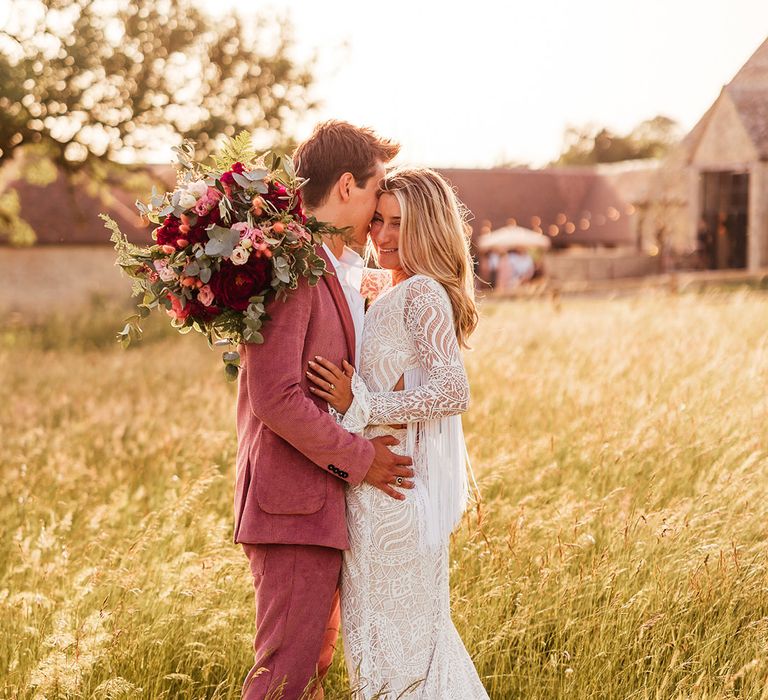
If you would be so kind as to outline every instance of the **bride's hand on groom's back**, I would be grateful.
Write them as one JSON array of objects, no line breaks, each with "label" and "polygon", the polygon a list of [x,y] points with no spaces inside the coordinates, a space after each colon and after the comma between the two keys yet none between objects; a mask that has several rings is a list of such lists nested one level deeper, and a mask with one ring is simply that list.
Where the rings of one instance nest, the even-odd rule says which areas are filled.
[{"label": "bride's hand on groom's back", "polygon": [[414,486],[411,480],[415,473],[410,467],[413,461],[410,457],[396,454],[387,447],[399,444],[398,440],[392,436],[380,436],[370,440],[375,450],[374,460],[366,475],[364,481],[378,488],[393,498],[400,500],[404,500],[406,496],[398,491],[393,487],[410,489]]}]

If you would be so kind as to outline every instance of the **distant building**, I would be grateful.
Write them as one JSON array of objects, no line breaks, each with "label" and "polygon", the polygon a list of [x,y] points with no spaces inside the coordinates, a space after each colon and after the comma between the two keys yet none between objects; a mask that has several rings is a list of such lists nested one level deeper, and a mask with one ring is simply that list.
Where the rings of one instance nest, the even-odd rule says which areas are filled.
[{"label": "distant building", "polygon": [[768,38],[721,92],[715,102],[689,134],[669,163],[670,171],[685,172],[685,201],[686,216],[671,246],[676,253],[696,250],[703,267],[757,269],[768,265]]},{"label": "distant building", "polygon": [[[511,222],[551,236],[554,248],[635,249],[637,253],[660,257],[661,265],[644,266],[646,270],[685,268],[715,269],[726,268],[745,268],[753,270],[768,266],[768,40],[765,41],[721,92],[714,104],[665,161],[637,161],[579,168],[465,170],[448,168],[441,171],[457,189],[458,194],[474,215],[473,236],[480,235],[484,229],[496,229]],[[635,262],[625,267],[632,275],[641,269]]]},{"label": "distant building", "polygon": [[459,197],[473,215],[473,235],[478,236],[484,228],[496,229],[513,222],[518,225],[549,236],[555,249],[577,245],[591,247],[597,246],[637,248],[640,243],[636,222],[637,207],[622,189],[617,177],[623,171],[640,173],[640,179],[644,184],[655,167],[643,162],[612,166],[552,168],[536,170],[522,168],[481,170],[469,169],[443,169],[439,170],[456,189]]}]

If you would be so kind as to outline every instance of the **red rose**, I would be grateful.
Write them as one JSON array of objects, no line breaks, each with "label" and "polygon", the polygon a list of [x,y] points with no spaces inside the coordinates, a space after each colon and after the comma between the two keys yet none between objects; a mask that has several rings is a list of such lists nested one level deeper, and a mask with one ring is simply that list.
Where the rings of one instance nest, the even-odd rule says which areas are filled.
[{"label": "red rose", "polygon": [[281,183],[275,181],[269,183],[269,188],[266,194],[262,195],[264,199],[268,201],[279,211],[283,211],[287,210],[289,200],[288,191]]},{"label": "red rose", "polygon": [[214,207],[209,213],[203,216],[198,216],[194,225],[190,227],[190,230],[186,237],[190,244],[199,243],[207,243],[209,239],[207,229],[213,224],[219,224],[221,219],[218,207]]},{"label": "red rose", "polygon": [[304,212],[301,191],[298,191],[295,196],[296,201],[295,205],[290,213],[302,224],[306,223],[307,218]]},{"label": "red rose", "polygon": [[183,308],[181,299],[172,293],[168,292],[165,296],[170,299],[172,305],[171,309],[167,310],[168,315],[179,320],[185,320],[191,316],[194,320],[204,321],[213,317],[219,313],[219,309],[213,305],[208,307],[205,306],[195,299],[187,300]]},{"label": "red rose", "polygon": [[[270,202],[278,211],[282,212],[287,211],[291,198],[286,187],[277,181],[273,181],[269,183],[268,192],[261,197]],[[302,223],[306,223],[306,218],[303,211],[302,201],[300,192],[296,192],[294,196],[294,204],[289,213]]]},{"label": "red rose", "polygon": [[236,184],[234,179],[233,174],[234,173],[242,174],[245,170],[245,166],[240,162],[235,162],[228,171],[224,172],[219,179],[225,187],[231,187]]},{"label": "red rose", "polygon": [[183,237],[178,229],[181,223],[178,218],[171,214],[166,217],[163,223],[155,232],[158,245],[170,245],[177,247],[176,240]]},{"label": "red rose", "polygon": [[[179,249],[177,241],[181,239],[187,241],[188,246],[199,242],[206,243],[208,239],[206,228],[213,223],[219,223],[220,219],[218,208],[214,208],[207,216],[197,216],[193,225],[186,224],[187,230],[183,232],[180,229],[182,222],[172,214],[166,217],[163,223],[156,231],[156,240],[159,245],[170,245]],[[188,220],[194,220],[195,217],[188,217]]]},{"label": "red rose", "polygon": [[250,297],[266,290],[269,286],[271,279],[271,264],[268,259],[252,254],[244,265],[234,265],[230,260],[222,260],[219,272],[213,273],[209,284],[216,300],[222,306],[240,311],[244,311],[248,307]]}]

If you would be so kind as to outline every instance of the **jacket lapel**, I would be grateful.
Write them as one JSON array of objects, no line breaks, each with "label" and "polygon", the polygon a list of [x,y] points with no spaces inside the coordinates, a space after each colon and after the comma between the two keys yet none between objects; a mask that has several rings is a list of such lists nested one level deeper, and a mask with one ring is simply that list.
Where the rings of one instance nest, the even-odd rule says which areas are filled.
[{"label": "jacket lapel", "polygon": [[354,324],[347,301],[340,283],[335,273],[335,269],[331,260],[322,246],[316,247],[316,253],[325,260],[327,271],[322,278],[328,288],[335,303],[341,319],[347,346],[349,362],[354,365],[355,361],[355,352],[356,344]]}]

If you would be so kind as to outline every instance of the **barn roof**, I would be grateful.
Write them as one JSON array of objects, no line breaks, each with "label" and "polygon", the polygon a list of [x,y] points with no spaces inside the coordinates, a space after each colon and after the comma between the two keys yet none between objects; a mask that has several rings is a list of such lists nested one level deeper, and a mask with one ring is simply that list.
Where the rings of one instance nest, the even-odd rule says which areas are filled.
[{"label": "barn roof", "polygon": [[719,102],[723,99],[731,100],[749,137],[753,143],[760,159],[768,159],[768,39],[766,39],[736,74],[730,82],[722,88],[719,96],[685,138],[680,146],[687,160],[691,159],[705,133]]},{"label": "barn roof", "polygon": [[519,168],[484,170],[460,169],[441,169],[440,171],[456,189],[459,198],[474,216],[472,223],[475,236],[485,224],[494,229],[504,226],[512,219],[521,226],[542,232],[552,237],[556,246],[575,244],[588,245],[633,245],[635,240],[629,218],[633,212],[631,203],[622,196],[609,177],[592,167],[578,168],[556,168],[533,170]]}]

